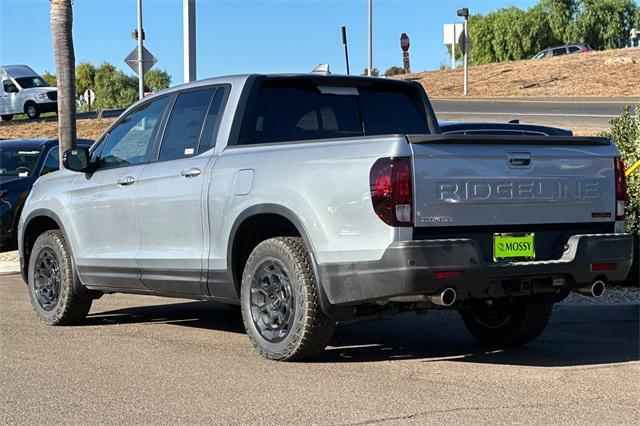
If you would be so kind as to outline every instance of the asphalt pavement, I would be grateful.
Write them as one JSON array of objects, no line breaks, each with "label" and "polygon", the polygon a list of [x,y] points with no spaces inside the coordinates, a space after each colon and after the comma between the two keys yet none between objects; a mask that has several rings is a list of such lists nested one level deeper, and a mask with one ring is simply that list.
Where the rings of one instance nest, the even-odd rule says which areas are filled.
[{"label": "asphalt pavement", "polygon": [[425,316],[406,314],[387,320],[341,325],[327,352],[312,362],[289,364],[264,360],[255,353],[245,335],[238,310],[214,303],[127,295],[108,295],[95,302],[86,324],[74,327],[49,327],[39,323],[32,312],[25,287],[18,275],[0,275],[0,418],[2,423],[117,424],[431,424],[637,424],[640,419],[640,350],[638,305],[558,305],[548,330],[533,344],[515,350],[484,352],[466,332],[455,312],[435,312]]},{"label": "asphalt pavement", "polygon": [[611,119],[619,116],[623,111],[625,105],[640,105],[640,98],[581,98],[505,98],[431,99],[434,109],[439,120],[450,121],[486,121],[507,122],[516,118],[524,123],[531,123],[555,126],[571,129],[607,129]]}]

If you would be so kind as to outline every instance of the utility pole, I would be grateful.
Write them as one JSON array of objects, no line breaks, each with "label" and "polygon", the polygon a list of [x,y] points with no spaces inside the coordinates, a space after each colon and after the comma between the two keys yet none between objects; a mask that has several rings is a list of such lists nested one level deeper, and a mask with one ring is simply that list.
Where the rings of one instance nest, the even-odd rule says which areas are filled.
[{"label": "utility pole", "polygon": [[342,32],[342,41],[344,48],[345,52],[346,70],[347,75],[349,75],[350,74],[349,63],[348,49],[347,38],[347,30],[345,26],[341,26]]},{"label": "utility pole", "polygon": [[138,35],[137,39],[138,45],[137,57],[138,63],[138,71],[139,83],[138,85],[139,99],[143,99],[144,95],[144,78],[143,55],[143,43],[144,35],[142,21],[142,0],[137,0],[137,18],[138,22],[137,29]]},{"label": "utility pole", "polygon": [[195,0],[183,0],[183,66],[184,82],[187,83],[196,80],[196,17]]},{"label": "utility pole", "polygon": [[370,76],[372,75],[373,64],[372,59],[372,0],[368,0],[368,62],[367,75]]},{"label": "utility pole", "polygon": [[469,8],[462,8],[457,11],[457,16],[464,18],[463,42],[462,44],[463,48],[464,60],[464,84],[463,93],[466,97],[468,93],[468,59],[469,43],[468,28],[468,24]]}]

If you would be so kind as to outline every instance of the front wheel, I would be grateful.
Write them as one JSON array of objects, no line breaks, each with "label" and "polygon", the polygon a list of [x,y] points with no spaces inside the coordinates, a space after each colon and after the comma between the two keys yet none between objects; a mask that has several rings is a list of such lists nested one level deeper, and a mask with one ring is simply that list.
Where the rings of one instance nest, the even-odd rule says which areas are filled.
[{"label": "front wheel", "polygon": [[487,301],[479,301],[466,305],[460,312],[464,323],[469,332],[482,344],[491,347],[503,347],[524,345],[536,339],[545,329],[551,316],[553,308],[553,303],[544,302],[528,297],[520,297],[511,299],[499,299]]},{"label": "front wheel", "polygon": [[253,345],[260,354],[269,359],[283,361],[295,361],[310,358],[322,352],[331,339],[335,328],[335,322],[321,311],[319,303],[319,290],[313,271],[309,254],[301,238],[282,237],[269,239],[259,244],[250,255],[245,266],[241,286],[241,307],[244,326]]},{"label": "front wheel", "polygon": [[25,106],[25,112],[27,116],[31,119],[36,119],[39,117],[40,113],[37,106],[34,102],[28,102]]},{"label": "front wheel", "polygon": [[13,119],[14,115],[12,114],[9,114],[5,115],[0,115],[0,118],[4,121],[11,121]]},{"label": "front wheel", "polygon": [[69,250],[63,234],[60,230],[51,230],[45,232],[38,237],[34,244],[29,261],[28,272],[28,285],[30,298],[33,308],[40,320],[49,325],[67,325],[79,322],[85,318],[89,311],[92,303],[92,298],[78,296],[74,290],[74,273],[70,250]]}]

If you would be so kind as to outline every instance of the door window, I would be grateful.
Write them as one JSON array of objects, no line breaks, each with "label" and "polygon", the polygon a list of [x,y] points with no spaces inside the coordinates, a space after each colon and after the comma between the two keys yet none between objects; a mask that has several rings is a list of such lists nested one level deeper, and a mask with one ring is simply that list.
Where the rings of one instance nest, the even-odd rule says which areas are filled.
[{"label": "door window", "polygon": [[41,176],[55,171],[59,170],[59,149],[60,148],[56,147],[51,149],[48,153],[43,165],[41,173]]},{"label": "door window", "polygon": [[101,168],[106,168],[127,165],[139,164],[143,162],[155,136],[164,111],[169,99],[165,97],[140,106],[132,111],[113,128],[108,134],[100,155],[99,163]]},{"label": "door window", "polygon": [[14,83],[10,80],[4,80],[3,83],[3,88],[5,93],[18,93],[18,89]]},{"label": "door window", "polygon": [[205,118],[215,89],[209,87],[209,89],[190,91],[178,95],[167,124],[159,154],[158,160],[168,160],[188,157],[196,154]]},{"label": "door window", "polygon": [[556,48],[558,49],[553,49],[553,56],[558,56],[565,55],[566,53],[566,48]]},{"label": "door window", "polygon": [[223,103],[225,92],[225,88],[218,88],[211,103],[206,117],[201,139],[199,143],[198,152],[199,153],[203,152],[212,148],[215,146],[218,126],[222,115]]},{"label": "door window", "polygon": [[575,46],[571,46],[567,49],[569,49],[569,53],[573,53],[579,51],[580,49],[579,47]]}]

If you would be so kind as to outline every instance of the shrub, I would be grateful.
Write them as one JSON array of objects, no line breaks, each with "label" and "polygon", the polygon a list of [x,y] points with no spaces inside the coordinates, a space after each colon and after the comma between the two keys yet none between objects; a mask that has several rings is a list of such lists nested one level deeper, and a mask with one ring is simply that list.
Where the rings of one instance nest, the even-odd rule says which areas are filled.
[{"label": "shrub", "polygon": [[[633,107],[627,106],[621,116],[610,120],[611,129],[602,135],[613,140],[619,150],[627,168],[629,168],[638,161],[640,161],[640,117],[633,115]],[[628,191],[628,200],[626,214],[628,232],[640,232],[640,167],[627,177]],[[640,106],[636,106],[635,109],[640,113]]]}]

